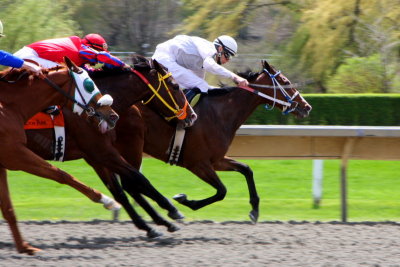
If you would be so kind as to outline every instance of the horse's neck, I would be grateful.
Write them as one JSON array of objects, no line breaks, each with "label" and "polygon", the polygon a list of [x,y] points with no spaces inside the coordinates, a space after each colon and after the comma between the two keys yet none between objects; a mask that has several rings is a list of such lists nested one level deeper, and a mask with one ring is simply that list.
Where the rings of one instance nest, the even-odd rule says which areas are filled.
[{"label": "horse's neck", "polygon": [[103,94],[106,93],[110,94],[114,98],[113,104],[113,108],[117,113],[121,113],[127,109],[131,106],[144,99],[150,93],[143,81],[137,79],[135,75],[127,73],[120,76],[114,76],[98,78],[94,78],[95,83],[96,83]]},{"label": "horse's neck", "polygon": [[[13,96],[15,99],[11,101],[17,104],[19,112],[22,116],[24,121],[26,121],[38,112],[42,110],[51,105],[60,105],[66,102],[65,97],[55,89],[50,86],[43,80],[36,78],[31,82],[33,83],[28,85],[29,81],[22,81],[27,84],[22,86],[23,85],[16,83],[11,86]],[[58,80],[62,80],[59,77]],[[58,81],[57,84],[61,84]],[[61,83],[68,82],[66,81]]]},{"label": "horse's neck", "polygon": [[218,97],[209,97],[208,101],[205,101],[203,106],[200,108],[204,109],[208,109],[210,108],[214,110],[216,123],[223,124],[226,131],[230,134],[234,134],[236,131],[247,119],[254,111],[260,103],[259,97],[247,91],[238,88],[235,89],[225,95],[222,95]]}]

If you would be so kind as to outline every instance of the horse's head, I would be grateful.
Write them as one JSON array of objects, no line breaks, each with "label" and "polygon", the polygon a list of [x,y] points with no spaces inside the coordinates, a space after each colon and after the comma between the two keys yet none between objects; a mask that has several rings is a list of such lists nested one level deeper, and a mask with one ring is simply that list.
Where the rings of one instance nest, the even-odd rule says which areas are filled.
[{"label": "horse's head", "polygon": [[65,62],[69,70],[70,75],[74,78],[76,88],[75,89],[75,94],[73,98],[73,112],[80,114],[85,110],[89,120],[97,124],[101,132],[103,133],[114,128],[119,118],[118,114],[111,108],[113,101],[112,97],[108,94],[102,95],[99,90],[86,71],[75,65],[69,58],[65,57]]},{"label": "horse's head", "polygon": [[[150,71],[137,73],[147,85],[151,92],[151,96],[143,101],[144,104],[155,110],[167,120],[167,121],[176,120],[184,127],[191,127],[197,118],[197,115],[189,104],[184,94],[169,72],[159,63],[155,60],[146,60],[146,62],[140,62],[142,65],[145,64],[150,68]],[[140,68],[137,63],[135,65],[134,63],[135,71]]]},{"label": "horse's head", "polygon": [[269,65],[267,61],[263,60],[262,65],[263,69],[249,81],[251,86],[261,93],[267,105],[269,105],[269,110],[276,106],[282,110],[284,114],[291,113],[300,118],[307,117],[312,109],[311,105],[303,98],[299,92],[291,83],[280,71],[276,71],[273,66]]}]

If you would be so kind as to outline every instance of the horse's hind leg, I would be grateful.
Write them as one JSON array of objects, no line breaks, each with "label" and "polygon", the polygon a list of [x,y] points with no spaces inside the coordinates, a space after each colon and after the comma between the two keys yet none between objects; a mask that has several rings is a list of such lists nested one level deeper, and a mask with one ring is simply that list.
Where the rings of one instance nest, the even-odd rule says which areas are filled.
[{"label": "horse's hind leg", "polygon": [[223,200],[226,195],[226,189],[225,187],[214,170],[211,165],[203,163],[198,163],[195,167],[188,169],[197,176],[209,184],[217,190],[216,194],[208,198],[200,200],[188,200],[186,194],[176,194],[173,198],[180,203],[194,210],[197,210],[213,203],[217,201]]},{"label": "horse's hind leg", "polygon": [[5,220],[8,222],[14,241],[16,248],[19,253],[26,253],[32,255],[41,250],[34,247],[25,242],[19,230],[15,213],[13,209],[12,203],[10,197],[8,186],[6,169],[0,167],[0,201],[1,211]]},{"label": "horse's hind leg", "polygon": [[216,171],[236,171],[240,173],[245,176],[248,187],[250,199],[250,203],[252,207],[252,209],[249,214],[249,216],[253,223],[257,222],[259,215],[259,196],[258,196],[253,176],[253,172],[249,166],[243,163],[238,162],[230,158],[226,157],[213,166]]},{"label": "horse's hind leg", "polygon": [[19,155],[14,158],[6,160],[4,157],[0,162],[4,163],[6,169],[24,171],[34,175],[53,180],[59,183],[69,185],[83,194],[94,202],[103,204],[108,209],[117,209],[121,206],[113,200],[99,192],[98,190],[90,188],[72,176],[47,162],[35,154],[24,146],[15,146],[12,151],[8,148],[3,155]]}]

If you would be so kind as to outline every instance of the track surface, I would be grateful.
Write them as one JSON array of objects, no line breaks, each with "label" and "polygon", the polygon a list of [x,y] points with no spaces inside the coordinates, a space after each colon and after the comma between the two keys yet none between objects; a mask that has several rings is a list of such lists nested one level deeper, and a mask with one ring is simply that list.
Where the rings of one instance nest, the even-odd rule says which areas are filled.
[{"label": "track surface", "polygon": [[400,267],[400,223],[362,223],[344,224],[340,223],[276,222],[263,222],[253,225],[247,222],[230,222],[218,223],[205,221],[178,223],[182,230],[174,233],[167,233],[165,229],[155,226],[166,234],[161,238],[154,240],[147,239],[144,234],[128,222],[95,221],[91,222],[20,222],[20,227],[26,240],[44,250],[35,256],[19,255],[15,250],[8,227],[4,221],[0,221],[0,266],[59,266],[139,266],[154,267],[225,266],[240,267],[244,266],[299,267],[315,266],[328,267],[366,266],[377,267]]}]

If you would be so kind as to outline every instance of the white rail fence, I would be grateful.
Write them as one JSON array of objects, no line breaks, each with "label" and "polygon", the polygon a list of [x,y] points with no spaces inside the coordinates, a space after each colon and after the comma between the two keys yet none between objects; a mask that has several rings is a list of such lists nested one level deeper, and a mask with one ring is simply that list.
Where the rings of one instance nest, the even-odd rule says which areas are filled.
[{"label": "white rail fence", "polygon": [[341,221],[347,222],[347,169],[348,161],[352,159],[379,160],[400,160],[400,127],[370,126],[323,126],[275,125],[243,125],[237,132],[233,142],[227,154],[228,156],[237,158],[266,159],[314,159],[313,180],[313,193],[315,206],[318,206],[322,196],[323,159],[341,159],[340,181],[341,187]]}]

